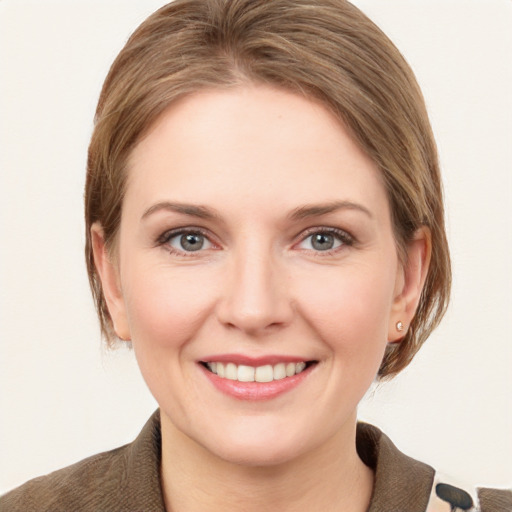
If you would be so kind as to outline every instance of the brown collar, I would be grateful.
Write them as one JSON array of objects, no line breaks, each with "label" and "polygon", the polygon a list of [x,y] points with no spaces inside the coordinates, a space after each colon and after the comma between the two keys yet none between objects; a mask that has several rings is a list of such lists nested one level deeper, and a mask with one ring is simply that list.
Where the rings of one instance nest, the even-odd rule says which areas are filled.
[{"label": "brown collar", "polygon": [[[356,443],[358,452],[363,462],[375,471],[375,482],[370,505],[368,512],[397,511],[405,511],[409,512],[422,511],[426,509],[435,474],[434,469],[405,455],[397,449],[390,439],[377,428],[365,423],[358,423]],[[164,511],[159,475],[161,442],[159,410],[150,419],[136,440],[130,447],[127,457],[127,477],[140,491],[138,495],[146,497],[143,501],[147,504],[147,497],[152,496],[151,502],[155,505],[160,502]]]},{"label": "brown collar", "polygon": [[413,512],[426,510],[435,474],[434,469],[427,465],[411,458],[400,452],[387,436],[374,426],[364,423],[358,423],[356,442],[358,452],[363,462],[375,471],[375,481],[370,506],[368,512],[399,511]]}]

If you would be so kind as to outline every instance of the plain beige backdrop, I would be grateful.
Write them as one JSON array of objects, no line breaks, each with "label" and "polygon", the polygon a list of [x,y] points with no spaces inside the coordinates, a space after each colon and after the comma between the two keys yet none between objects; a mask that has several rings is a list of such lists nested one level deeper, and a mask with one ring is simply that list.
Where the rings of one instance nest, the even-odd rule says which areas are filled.
[{"label": "plain beige backdrop", "polygon": [[[133,29],[164,1],[148,0],[0,0],[0,493],[31,478],[132,440],[156,405],[142,381],[130,350],[110,352],[103,350],[84,268],[82,204],[86,152],[96,100],[110,63]],[[453,300],[446,319],[402,376],[371,391],[360,409],[360,416],[383,428],[403,451],[468,484],[512,486],[512,0],[360,0],[355,2],[387,32],[411,63],[422,85],[439,145],[446,190],[448,223],[454,266]]]}]

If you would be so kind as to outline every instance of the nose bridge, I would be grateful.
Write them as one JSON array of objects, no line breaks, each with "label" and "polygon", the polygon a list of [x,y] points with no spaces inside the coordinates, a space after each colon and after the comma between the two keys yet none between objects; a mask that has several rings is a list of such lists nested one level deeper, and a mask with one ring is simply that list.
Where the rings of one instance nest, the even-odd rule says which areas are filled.
[{"label": "nose bridge", "polygon": [[253,334],[265,331],[270,327],[282,326],[289,321],[291,313],[291,306],[285,283],[286,276],[270,244],[259,241],[249,236],[233,251],[229,271],[230,275],[225,288],[220,307],[220,320],[225,324]]}]

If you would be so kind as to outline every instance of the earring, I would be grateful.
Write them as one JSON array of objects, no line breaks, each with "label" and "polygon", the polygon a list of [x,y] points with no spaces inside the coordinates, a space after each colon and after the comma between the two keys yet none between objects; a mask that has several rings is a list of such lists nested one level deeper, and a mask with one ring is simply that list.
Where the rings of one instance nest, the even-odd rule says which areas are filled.
[{"label": "earring", "polygon": [[398,332],[402,332],[404,329],[404,325],[402,321],[398,321],[396,324],[396,328]]}]

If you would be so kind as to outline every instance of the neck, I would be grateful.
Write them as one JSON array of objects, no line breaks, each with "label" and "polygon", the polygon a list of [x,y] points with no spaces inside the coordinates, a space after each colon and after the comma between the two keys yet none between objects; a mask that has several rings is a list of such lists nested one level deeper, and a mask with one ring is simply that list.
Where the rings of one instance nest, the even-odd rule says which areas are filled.
[{"label": "neck", "polygon": [[327,512],[343,510],[349,512],[363,512],[368,509],[373,485],[373,473],[358,457],[355,444],[355,418],[349,435],[341,431],[312,452],[281,464],[269,466],[245,466],[220,459],[177,430],[162,413],[162,483],[166,509],[170,512],[185,512],[243,510],[248,512],[275,509],[284,512],[321,510]]}]

